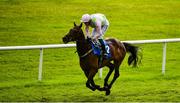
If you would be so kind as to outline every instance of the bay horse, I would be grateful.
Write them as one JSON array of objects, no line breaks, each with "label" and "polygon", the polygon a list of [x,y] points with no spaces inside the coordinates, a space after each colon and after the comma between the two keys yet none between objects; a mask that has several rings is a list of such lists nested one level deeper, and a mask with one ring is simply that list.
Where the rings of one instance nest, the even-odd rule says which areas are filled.
[{"label": "bay horse", "polygon": [[[64,43],[67,43],[72,41],[76,41],[76,47],[80,62],[80,66],[84,72],[84,73],[87,78],[86,87],[90,88],[91,90],[95,91],[96,89],[100,91],[105,91],[107,96],[108,95],[110,94],[110,90],[112,86],[116,79],[120,76],[119,69],[120,66],[126,54],[126,52],[130,53],[130,55],[128,59],[128,64],[130,65],[137,66],[138,62],[138,54],[139,48],[130,44],[126,43],[123,43],[116,39],[110,38],[111,39],[106,39],[106,41],[110,47],[111,57],[110,59],[103,59],[101,66],[102,67],[99,67],[98,62],[98,57],[92,53],[92,48],[90,42],[86,39],[82,29],[81,30],[82,24],[82,22],[80,25],[76,25],[75,21],[74,23],[74,27],[68,31],[67,35],[66,35],[62,38]],[[98,69],[103,67],[106,66],[109,68],[109,71],[107,75],[104,80],[104,87],[100,87],[99,85],[96,85],[93,79],[93,78],[98,71]],[[110,76],[115,69],[113,80],[112,78],[112,80],[108,85],[108,80]]]}]

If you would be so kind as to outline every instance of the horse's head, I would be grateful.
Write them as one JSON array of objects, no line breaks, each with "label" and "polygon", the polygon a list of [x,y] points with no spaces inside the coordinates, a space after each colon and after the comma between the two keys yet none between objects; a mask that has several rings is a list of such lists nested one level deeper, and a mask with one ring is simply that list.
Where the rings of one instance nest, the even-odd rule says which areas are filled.
[{"label": "horse's head", "polygon": [[81,28],[82,26],[82,22],[78,27],[74,21],[74,27],[68,31],[70,32],[66,33],[68,34],[63,37],[63,42],[66,43],[73,41],[75,41],[80,40],[84,38],[84,36],[83,32]]}]

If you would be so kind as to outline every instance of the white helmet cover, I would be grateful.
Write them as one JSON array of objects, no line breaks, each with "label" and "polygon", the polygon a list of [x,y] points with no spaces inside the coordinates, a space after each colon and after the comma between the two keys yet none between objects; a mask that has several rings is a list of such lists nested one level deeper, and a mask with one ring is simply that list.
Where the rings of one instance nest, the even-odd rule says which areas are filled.
[{"label": "white helmet cover", "polygon": [[81,22],[89,22],[90,18],[91,18],[89,14],[84,14],[81,19]]}]

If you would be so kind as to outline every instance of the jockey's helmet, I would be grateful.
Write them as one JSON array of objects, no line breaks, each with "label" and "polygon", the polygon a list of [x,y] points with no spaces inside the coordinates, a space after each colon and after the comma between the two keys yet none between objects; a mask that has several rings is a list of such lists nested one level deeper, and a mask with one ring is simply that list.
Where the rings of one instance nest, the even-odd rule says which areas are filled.
[{"label": "jockey's helmet", "polygon": [[89,22],[91,17],[90,16],[89,14],[84,14],[81,19],[81,22]]}]

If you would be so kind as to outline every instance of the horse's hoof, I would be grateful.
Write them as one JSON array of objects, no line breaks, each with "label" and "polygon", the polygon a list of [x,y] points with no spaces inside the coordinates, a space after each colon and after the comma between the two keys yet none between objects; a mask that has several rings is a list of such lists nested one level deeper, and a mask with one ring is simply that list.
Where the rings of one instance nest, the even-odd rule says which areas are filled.
[{"label": "horse's hoof", "polygon": [[106,96],[110,95],[110,90],[106,90]]},{"label": "horse's hoof", "polygon": [[92,88],[92,91],[95,91],[96,89],[97,88]]}]

